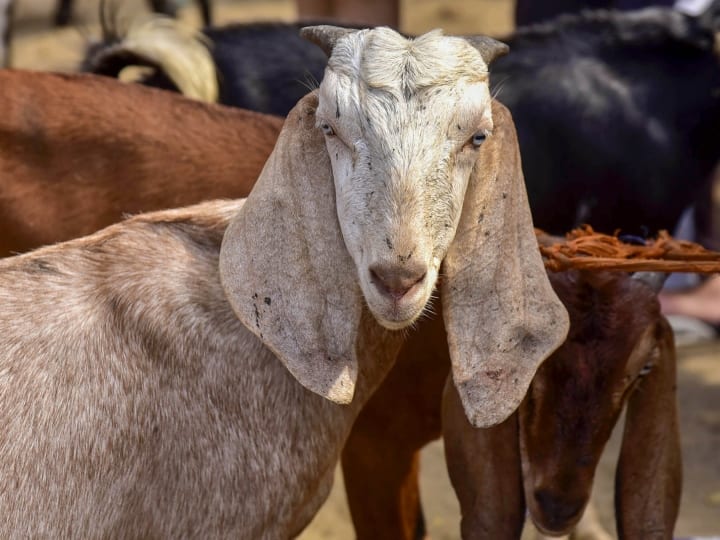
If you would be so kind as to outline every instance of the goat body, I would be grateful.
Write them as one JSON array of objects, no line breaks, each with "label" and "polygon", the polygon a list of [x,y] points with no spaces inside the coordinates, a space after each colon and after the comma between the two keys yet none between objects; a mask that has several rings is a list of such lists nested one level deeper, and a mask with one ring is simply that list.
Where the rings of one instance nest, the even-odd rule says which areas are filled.
[{"label": "goat body", "polygon": [[530,0],[517,0],[515,8],[515,26],[524,26],[552,20],[560,15],[576,13],[583,10],[610,9],[621,9],[630,10],[659,5],[672,6],[675,0],[584,0],[580,2],[573,0],[552,0],[541,2],[534,2]]},{"label": "goat body", "polygon": [[[512,51],[493,65],[490,86],[512,113],[517,126],[526,183],[535,225],[558,235],[586,221],[597,230],[610,233],[619,228],[627,233],[646,234],[673,227],[681,213],[708,184],[713,168],[720,157],[720,139],[714,135],[720,120],[720,66],[713,48],[713,34],[718,28],[714,15],[720,4],[698,19],[669,9],[657,8],[634,13],[587,12],[579,15],[563,17],[544,25],[522,29],[505,39]],[[211,51],[219,75],[221,101],[226,104],[283,115],[305,91],[303,81],[321,78],[326,60],[307,43],[297,39],[297,25],[255,24],[206,29],[205,34],[215,43]],[[87,57],[85,68],[115,75],[126,63],[143,63],[142,58],[124,51],[121,43],[115,54]],[[173,85],[161,72],[147,80],[147,84]]]},{"label": "goat body", "polygon": [[213,198],[236,198],[248,195],[274,145],[282,123],[281,119],[251,112],[196,102],[164,92],[89,75],[66,75],[6,70],[0,72],[0,105],[5,112],[0,119],[0,256],[89,234],[121,219],[123,215],[186,205]]},{"label": "goat body", "polygon": [[513,52],[495,63],[492,80],[500,98],[512,112],[517,126],[534,223],[548,232],[560,234],[581,223],[591,223],[596,230],[612,233],[617,229],[642,236],[673,227],[682,213],[707,187],[720,156],[720,139],[714,135],[720,119],[720,60],[713,50],[714,29],[707,18],[694,18],[670,9],[654,8],[631,13],[587,12],[518,31],[507,39]]},{"label": "goat body", "polygon": [[[227,301],[218,276],[218,256],[225,227],[243,204],[238,201],[209,203],[186,209],[139,216],[86,238],[0,261],[0,325],[5,345],[0,358],[0,425],[4,426],[0,444],[0,536],[109,537],[121,532],[126,537],[188,537],[283,538],[298,533],[309,521],[330,490],[335,460],[363,398],[341,408],[301,387],[264,344],[240,323]],[[386,334],[378,328],[367,345],[379,359],[392,354]]]}]

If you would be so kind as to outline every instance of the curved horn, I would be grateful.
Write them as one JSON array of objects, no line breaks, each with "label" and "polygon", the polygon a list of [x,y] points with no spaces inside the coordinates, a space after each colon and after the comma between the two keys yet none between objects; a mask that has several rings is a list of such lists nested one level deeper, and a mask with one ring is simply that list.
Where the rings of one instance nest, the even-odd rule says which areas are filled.
[{"label": "curved horn", "polygon": [[314,26],[305,27],[300,30],[300,36],[317,45],[326,53],[328,57],[331,56],[333,50],[338,40],[356,31],[341,27],[329,25],[318,25]]}]

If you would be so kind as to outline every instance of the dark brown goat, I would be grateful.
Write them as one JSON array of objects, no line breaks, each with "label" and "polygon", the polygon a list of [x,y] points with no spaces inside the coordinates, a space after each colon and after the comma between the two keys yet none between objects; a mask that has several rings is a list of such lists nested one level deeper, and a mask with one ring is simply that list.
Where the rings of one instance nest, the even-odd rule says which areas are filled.
[{"label": "dark brown goat", "polygon": [[118,221],[126,214],[183,206],[215,198],[239,198],[248,194],[272,149],[282,124],[282,119],[253,112],[196,102],[167,92],[125,84],[103,77],[88,75],[66,75],[6,70],[0,72],[0,187],[0,257],[84,235]]},{"label": "dark brown goat", "polygon": [[[671,538],[679,504],[681,481],[680,453],[675,396],[675,357],[671,330],[660,313],[656,293],[643,282],[620,273],[585,274],[575,271],[550,275],[552,286],[570,313],[571,327],[567,341],[541,366],[518,413],[499,426],[484,430],[473,429],[466,421],[453,384],[446,386],[442,422],[449,472],[461,504],[463,538],[519,539],[527,508],[535,524],[543,531],[560,534],[569,531],[579,520],[589,496],[597,462],[623,406],[627,405],[626,425],[616,481],[616,516],[621,538]],[[440,314],[423,322],[404,347],[399,361],[358,418],[343,455],[343,466],[352,516],[359,538],[415,538],[415,524],[422,519],[417,479],[418,450],[441,434],[440,403],[449,364]]]}]

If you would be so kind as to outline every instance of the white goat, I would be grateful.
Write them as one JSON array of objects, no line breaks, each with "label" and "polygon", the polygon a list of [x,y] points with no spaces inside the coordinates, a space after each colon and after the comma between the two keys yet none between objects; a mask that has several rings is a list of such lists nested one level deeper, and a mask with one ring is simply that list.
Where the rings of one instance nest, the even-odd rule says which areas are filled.
[{"label": "white goat", "polygon": [[[393,363],[403,335],[385,328],[408,327],[421,313],[434,287],[440,261],[447,258],[441,292],[457,377],[472,423],[483,426],[502,419],[518,405],[539,362],[564,339],[568,317],[549,285],[534,239],[512,123],[506,109],[491,103],[487,88],[487,65],[504,47],[488,39],[477,43],[482,55],[465,40],[431,33],[410,42],[388,29],[355,32],[316,26],[305,33],[334,52],[319,92],[303,99],[288,117],[276,147],[247,202],[217,202],[140,216],[87,237],[0,262],[0,537],[287,538],[302,531],[328,494],[337,458],[355,417]],[[487,321],[475,315],[484,302]],[[471,309],[472,327],[462,317]]]}]

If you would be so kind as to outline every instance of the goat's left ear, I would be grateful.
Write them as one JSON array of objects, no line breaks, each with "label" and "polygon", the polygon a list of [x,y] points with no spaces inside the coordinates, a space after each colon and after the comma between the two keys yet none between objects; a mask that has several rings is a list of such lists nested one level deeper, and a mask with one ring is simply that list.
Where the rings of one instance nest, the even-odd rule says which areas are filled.
[{"label": "goat's left ear", "polygon": [[337,215],[332,171],[323,135],[316,125],[317,92],[313,92],[301,100],[289,114],[274,150],[246,202],[225,233],[220,254],[220,276],[228,299],[239,319],[274,352],[298,382],[310,390],[337,403],[349,403],[353,397],[357,372],[356,348],[362,309],[362,297],[357,280],[357,272],[343,241]]},{"label": "goat's left ear", "polygon": [[507,54],[510,50],[508,45],[487,36],[470,36],[465,38],[471,45],[479,51],[483,59],[488,66],[496,59]]},{"label": "goat's left ear", "polygon": [[569,327],[568,314],[551,287],[538,249],[523,179],[516,133],[509,111],[499,103],[493,102],[494,131],[483,144],[468,185],[461,217],[457,232],[445,258],[441,295],[451,357],[453,378],[468,419],[476,427],[487,427],[505,420],[520,404],[540,363],[564,341]]},{"label": "goat's left ear", "polygon": [[[652,368],[639,383],[628,398],[623,439],[616,474],[616,500],[618,532],[621,538],[644,537],[649,530],[662,531],[669,535],[672,531],[679,511],[682,479],[682,468],[676,397],[676,360],[672,329],[665,319],[661,318],[650,337],[657,343],[649,358]],[[637,489],[642,484],[643,490]]]}]

